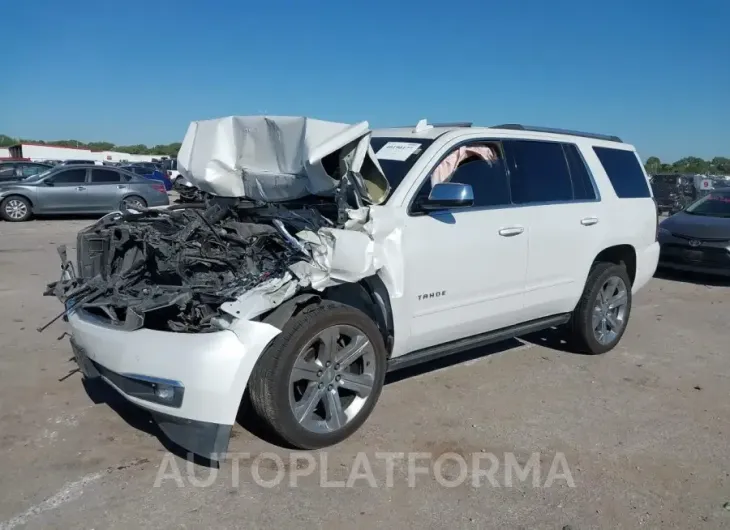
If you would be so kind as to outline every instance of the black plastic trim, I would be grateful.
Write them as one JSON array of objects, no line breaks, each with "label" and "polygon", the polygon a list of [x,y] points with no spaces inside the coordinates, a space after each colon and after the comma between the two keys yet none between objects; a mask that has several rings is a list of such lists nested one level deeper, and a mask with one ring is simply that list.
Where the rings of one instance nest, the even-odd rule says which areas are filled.
[{"label": "black plastic trim", "polygon": [[543,318],[485,333],[465,338],[439,345],[415,351],[389,360],[387,370],[389,372],[410,367],[437,359],[472,348],[479,347],[532,333],[567,323],[570,318],[570,314],[566,313]]},{"label": "black plastic trim", "polygon": [[154,411],[150,411],[151,415],[162,431],[173,443],[190,452],[213,461],[221,461],[226,455],[228,448],[233,425],[220,424],[193,420],[177,417]]}]

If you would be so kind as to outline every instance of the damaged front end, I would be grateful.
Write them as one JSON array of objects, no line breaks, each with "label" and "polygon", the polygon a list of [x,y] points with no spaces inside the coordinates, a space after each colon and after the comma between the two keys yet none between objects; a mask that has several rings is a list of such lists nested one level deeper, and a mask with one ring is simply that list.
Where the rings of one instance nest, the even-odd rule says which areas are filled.
[{"label": "damaged front end", "polygon": [[[274,307],[300,290],[311,286],[313,279],[325,273],[312,257],[321,241],[301,242],[291,233],[317,233],[321,228],[334,227],[335,223],[314,207],[288,208],[242,201],[217,199],[210,202],[207,207],[191,207],[112,214],[80,232],[77,241],[77,273],[49,285],[46,294],[56,296],[69,307],[79,308],[112,325],[130,331],[141,328],[186,333],[198,333],[226,329],[234,318],[251,318]],[[224,303],[237,301],[244,295],[252,302],[244,316],[239,309],[226,313]]]},{"label": "damaged front end", "polygon": [[199,189],[205,202],[156,210],[118,212],[107,216],[77,235],[78,276],[66,269],[61,280],[50,285],[46,294],[58,296],[68,308],[76,306],[112,325],[126,330],[149,329],[186,333],[197,333],[226,329],[234,320],[255,318],[306,288],[319,290],[339,282],[356,281],[372,273],[380,266],[367,204],[381,204],[391,190],[370,144],[370,131],[366,122],[350,125],[293,117],[261,117],[253,116],[193,122],[183,142],[179,157],[180,181]]},{"label": "damaged front end", "polygon": [[277,119],[255,117],[194,124],[183,142],[179,163],[182,176],[201,191],[202,202],[158,209],[128,210],[111,213],[77,234],[76,265],[67,259],[65,248],[61,248],[62,278],[48,285],[45,294],[60,298],[69,324],[75,356],[85,377],[102,377],[128,400],[152,412],[164,432],[181,447],[213,459],[227,448],[227,438],[256,362],[285,325],[289,307],[283,302],[308,300],[331,287],[354,282],[373,275],[386,264],[401,236],[394,220],[382,211],[375,215],[372,205],[384,202],[390,189],[370,148],[368,128],[287,118]]}]

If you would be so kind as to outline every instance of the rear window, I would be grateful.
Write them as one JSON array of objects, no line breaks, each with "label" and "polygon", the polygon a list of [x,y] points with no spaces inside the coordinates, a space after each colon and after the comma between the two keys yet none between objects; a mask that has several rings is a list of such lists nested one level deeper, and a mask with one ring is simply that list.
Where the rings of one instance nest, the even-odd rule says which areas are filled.
[{"label": "rear window", "polygon": [[506,154],[511,163],[510,174],[510,180],[513,202],[517,204],[569,201],[573,200],[573,192],[570,173],[561,143],[524,140],[504,142]]},{"label": "rear window", "polygon": [[598,157],[606,172],[616,193],[619,198],[647,198],[652,196],[644,173],[636,153],[632,151],[594,146],[594,151]]},{"label": "rear window", "polygon": [[121,177],[119,173],[115,171],[106,169],[92,169],[92,174],[91,183],[117,183],[122,181]]}]

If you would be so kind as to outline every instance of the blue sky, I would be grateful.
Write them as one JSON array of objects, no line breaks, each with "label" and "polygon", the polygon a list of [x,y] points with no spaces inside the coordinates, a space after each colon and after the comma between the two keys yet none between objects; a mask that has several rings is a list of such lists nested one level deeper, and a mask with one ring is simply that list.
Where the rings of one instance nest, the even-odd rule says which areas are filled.
[{"label": "blue sky", "polygon": [[649,0],[594,2],[571,0],[439,1],[385,0],[353,1],[129,0],[122,2],[87,0],[5,0],[1,10],[4,67],[0,82],[0,134],[47,139],[108,140],[119,144],[180,142],[190,121],[234,114],[304,115],[345,122],[368,120],[373,127],[414,123],[425,116],[430,121],[471,121],[485,125],[512,122],[614,133],[635,144],[644,158],[654,154],[667,161],[686,156],[730,156],[730,8],[728,0],[697,0],[672,7],[670,2]]}]

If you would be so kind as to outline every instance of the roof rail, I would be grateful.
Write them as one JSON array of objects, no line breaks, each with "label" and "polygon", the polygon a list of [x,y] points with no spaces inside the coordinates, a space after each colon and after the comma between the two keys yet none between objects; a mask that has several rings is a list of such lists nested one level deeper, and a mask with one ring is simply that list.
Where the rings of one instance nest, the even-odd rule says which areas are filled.
[{"label": "roof rail", "polygon": [[[441,123],[428,123],[429,126],[442,128],[445,127],[472,127],[474,123],[470,122],[445,122]],[[412,125],[396,126],[391,128],[415,128],[419,125],[418,124]]]},{"label": "roof rail", "polygon": [[435,127],[471,127],[473,126],[473,122],[444,122],[442,123],[437,123],[431,124]]},{"label": "roof rail", "polygon": [[555,128],[551,128],[535,126],[527,126],[519,124],[503,124],[489,127],[492,128],[527,131],[548,133],[569,135],[623,143],[623,141],[618,136],[584,132]]}]

